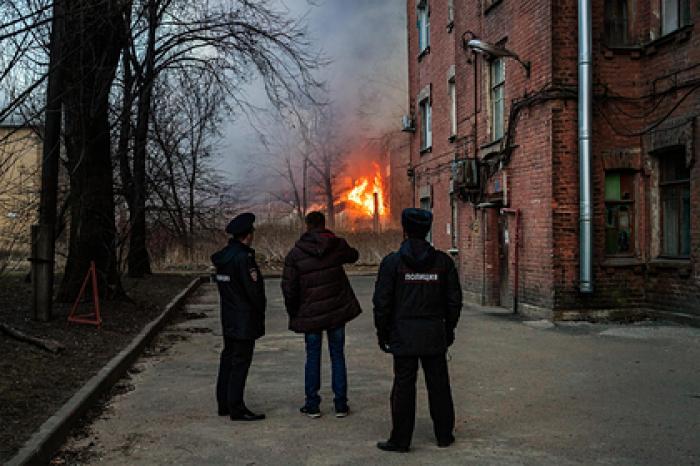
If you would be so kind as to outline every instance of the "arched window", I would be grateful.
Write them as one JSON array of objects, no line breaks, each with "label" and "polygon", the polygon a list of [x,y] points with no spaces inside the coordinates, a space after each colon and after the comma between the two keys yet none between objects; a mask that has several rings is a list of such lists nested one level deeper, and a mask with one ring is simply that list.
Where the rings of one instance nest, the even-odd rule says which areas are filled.
[{"label": "arched window", "polygon": [[627,0],[606,0],[605,5],[605,32],[607,45],[611,47],[616,47],[629,45],[629,37],[628,32],[629,22],[628,15]]}]

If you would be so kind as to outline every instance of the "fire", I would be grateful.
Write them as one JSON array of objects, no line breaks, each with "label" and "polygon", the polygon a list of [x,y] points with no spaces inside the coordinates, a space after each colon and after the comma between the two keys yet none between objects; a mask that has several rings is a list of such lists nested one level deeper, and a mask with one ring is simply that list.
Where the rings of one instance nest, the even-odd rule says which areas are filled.
[{"label": "fire", "polygon": [[378,214],[383,217],[387,212],[387,208],[385,204],[384,185],[380,169],[377,163],[372,163],[375,171],[374,175],[365,176],[361,177],[355,181],[354,186],[345,196],[346,200],[357,210],[368,216],[373,216],[375,212],[375,194],[377,195],[378,205]]}]

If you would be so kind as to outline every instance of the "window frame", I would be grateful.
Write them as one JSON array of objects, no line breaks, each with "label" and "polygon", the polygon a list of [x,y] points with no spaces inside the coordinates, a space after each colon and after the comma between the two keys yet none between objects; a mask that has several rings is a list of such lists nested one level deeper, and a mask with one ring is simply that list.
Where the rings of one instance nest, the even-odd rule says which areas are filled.
[{"label": "window frame", "polygon": [[448,80],[448,93],[450,104],[450,140],[454,140],[457,134],[457,103],[456,80],[454,76]]},{"label": "window frame", "polygon": [[423,0],[416,6],[418,37],[418,46],[419,56],[421,56],[429,50],[430,46],[430,12],[429,5],[427,0]]},{"label": "window frame", "polygon": [[[495,58],[489,62],[489,92],[491,113],[490,120],[491,140],[495,142],[503,138],[505,131],[505,93],[506,75],[505,60],[502,58]],[[495,67],[500,66],[500,81],[495,76],[496,72]]]},{"label": "window frame", "polygon": [[454,0],[447,0],[447,13],[448,21],[447,28],[448,32],[451,32],[453,28],[454,24],[455,16],[455,9]]},{"label": "window frame", "polygon": [[630,21],[628,4],[628,0],[606,0],[604,10],[604,28],[605,40],[608,47],[624,47],[630,45]]},{"label": "window frame", "polygon": [[420,149],[422,153],[432,149],[432,109],[431,98],[428,96],[419,102],[419,110],[421,122],[420,143]]},{"label": "window frame", "polygon": [[[687,191],[688,199],[688,214],[690,214],[690,192],[691,183],[690,170],[685,165],[685,157],[683,151],[676,151],[662,155],[660,158],[658,190],[659,188],[660,254],[660,258],[683,259],[689,259],[692,246],[692,241],[690,237],[692,226],[690,220],[687,226],[688,230],[687,233],[683,230],[684,214],[684,195]],[[671,252],[667,249],[666,224],[668,215],[665,206],[665,201],[669,199],[674,199],[678,201],[677,210],[676,229],[678,237],[675,239],[676,243],[676,251]],[[675,173],[673,179],[667,178],[667,173],[665,163],[672,157],[676,164],[680,163],[687,170],[688,178],[675,178]],[[687,239],[687,254],[683,254],[683,244]],[[678,165],[673,165],[675,169]]]},{"label": "window frame", "polygon": [[[661,36],[669,35],[690,24],[690,0],[661,0],[660,17],[660,24]],[[675,24],[671,24],[667,25],[666,21],[669,9],[671,11],[675,10]]]},{"label": "window frame", "polygon": [[[604,252],[606,257],[614,258],[637,257],[636,241],[637,237],[637,217],[636,213],[637,206],[634,186],[637,187],[637,173],[631,170],[617,169],[606,170],[604,174],[604,185],[603,194],[605,209],[605,224],[604,228],[605,234],[605,248]],[[613,207],[618,209],[623,206],[628,207],[629,221],[629,249],[625,252],[608,252],[607,236],[609,228],[608,215],[609,208]],[[620,178],[620,188],[622,188],[622,176],[630,178],[630,184],[633,188],[631,191],[631,199],[609,199],[607,195],[607,181],[608,175],[618,175]],[[619,232],[620,228],[619,223],[619,217],[616,217],[616,225],[612,228]]]},{"label": "window frame", "polygon": [[455,195],[450,195],[451,219],[450,231],[451,241],[451,246],[453,250],[458,250],[459,248],[458,223],[459,223],[459,205]]},{"label": "window frame", "polygon": [[[433,208],[432,201],[432,196],[424,196],[419,198],[420,208],[428,211],[432,212]],[[426,237],[427,241],[432,244],[433,242],[433,230],[431,226]]]}]

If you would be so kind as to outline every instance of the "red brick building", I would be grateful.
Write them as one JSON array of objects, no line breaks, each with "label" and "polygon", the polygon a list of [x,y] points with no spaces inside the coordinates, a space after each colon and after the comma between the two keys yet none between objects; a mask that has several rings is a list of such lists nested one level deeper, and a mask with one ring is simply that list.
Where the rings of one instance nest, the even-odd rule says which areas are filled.
[{"label": "red brick building", "polygon": [[592,197],[592,290],[581,291],[579,133],[579,29],[577,0],[408,0],[409,83],[412,126],[409,172],[415,205],[433,209],[435,220],[432,239],[437,247],[452,251],[458,264],[467,298],[485,304],[514,308],[525,314],[563,318],[619,310],[630,312],[651,310],[700,315],[700,165],[697,152],[699,136],[696,120],[700,110],[700,30],[693,24],[700,21],[700,0],[591,0],[592,22],[592,115],[590,180]]}]

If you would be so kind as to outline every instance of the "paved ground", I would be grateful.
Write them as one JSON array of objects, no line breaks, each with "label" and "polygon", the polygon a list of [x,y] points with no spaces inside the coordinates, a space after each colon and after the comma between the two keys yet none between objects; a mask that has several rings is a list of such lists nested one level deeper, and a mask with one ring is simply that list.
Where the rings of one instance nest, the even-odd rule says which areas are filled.
[{"label": "paved ground", "polygon": [[420,382],[418,416],[411,455],[383,453],[375,448],[375,442],[386,437],[389,427],[390,358],[377,350],[372,326],[370,302],[373,280],[370,276],[351,279],[366,312],[348,327],[347,348],[352,415],[345,419],[333,418],[328,371],[324,375],[324,417],[315,421],[301,416],[297,411],[303,400],[303,339],[287,331],[278,280],[269,280],[268,335],[258,343],[248,386],[247,403],[253,410],[266,412],[268,420],[258,423],[235,423],[217,416],[213,392],[221,342],[215,289],[207,285],[189,301],[188,311],[206,313],[208,318],[186,322],[167,330],[174,345],[160,356],[145,358],[136,367],[142,371],[132,377],[133,390],[114,399],[105,415],[93,424],[89,437],[69,442],[70,448],[87,447],[95,453],[90,462],[110,465],[203,464],[287,465],[447,464],[674,464],[700,464],[700,329],[654,324],[623,326],[576,324],[554,327],[544,322],[523,323],[495,309],[469,308],[464,311],[450,365],[457,412],[457,443],[451,449],[438,449],[434,444],[424,391]]}]

